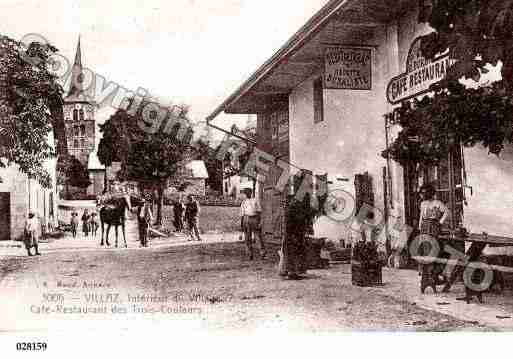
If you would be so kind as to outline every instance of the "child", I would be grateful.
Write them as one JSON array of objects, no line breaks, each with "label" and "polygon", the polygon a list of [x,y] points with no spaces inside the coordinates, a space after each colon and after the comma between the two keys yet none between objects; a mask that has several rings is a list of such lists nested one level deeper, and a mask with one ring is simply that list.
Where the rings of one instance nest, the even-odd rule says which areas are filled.
[{"label": "child", "polygon": [[40,224],[38,219],[33,212],[29,212],[27,220],[25,226],[25,245],[29,256],[33,256],[30,249],[33,247],[35,248],[36,255],[40,255],[38,248],[38,231],[40,228]]}]

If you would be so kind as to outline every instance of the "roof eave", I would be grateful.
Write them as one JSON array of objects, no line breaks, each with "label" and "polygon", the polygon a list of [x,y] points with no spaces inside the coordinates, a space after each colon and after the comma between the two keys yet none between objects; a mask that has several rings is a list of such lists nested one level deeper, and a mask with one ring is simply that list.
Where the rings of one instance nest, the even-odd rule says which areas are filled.
[{"label": "roof eave", "polygon": [[[206,118],[207,124],[224,111],[232,104],[237,101],[245,94],[249,91],[259,82],[270,73],[285,59],[290,56],[321,29],[331,18],[346,5],[357,0],[331,0],[320,10],[286,42],[284,46],[279,50],[267,61],[258,69],[233,93]],[[228,113],[237,113],[233,111],[228,111]]]}]

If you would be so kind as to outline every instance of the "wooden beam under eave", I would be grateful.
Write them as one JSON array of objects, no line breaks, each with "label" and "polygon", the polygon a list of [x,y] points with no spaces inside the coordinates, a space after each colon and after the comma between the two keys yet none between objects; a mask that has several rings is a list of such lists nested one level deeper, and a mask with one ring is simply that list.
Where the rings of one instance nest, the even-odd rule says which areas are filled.
[{"label": "wooden beam under eave", "polygon": [[259,95],[248,93],[242,99],[238,101],[236,105],[230,105],[225,108],[224,112],[228,114],[252,114],[265,113],[277,108],[281,108],[288,105],[289,95],[287,94]]}]

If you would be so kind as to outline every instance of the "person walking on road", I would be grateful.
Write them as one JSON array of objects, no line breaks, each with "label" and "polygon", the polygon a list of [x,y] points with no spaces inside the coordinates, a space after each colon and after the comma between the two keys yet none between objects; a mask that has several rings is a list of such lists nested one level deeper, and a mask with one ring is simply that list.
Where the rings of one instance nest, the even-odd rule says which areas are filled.
[{"label": "person walking on road", "polygon": [[259,238],[260,248],[260,252],[262,259],[265,258],[266,252],[264,243],[260,232],[261,220],[261,208],[259,202],[252,195],[252,189],[246,188],[241,191],[244,199],[241,204],[241,227],[248,248],[250,260],[253,260],[253,247],[254,235]]},{"label": "person walking on road", "polygon": [[200,206],[198,202],[191,193],[188,196],[188,202],[186,206],[185,213],[185,219],[187,223],[190,239],[190,240],[194,240],[194,235],[198,239],[196,240],[201,241],[202,239],[199,232],[199,220]]},{"label": "person walking on road", "polygon": [[34,212],[30,211],[28,215],[25,225],[24,231],[25,239],[25,245],[29,256],[34,256],[31,252],[31,248],[34,247],[35,249],[35,255],[41,255],[38,249],[38,240],[40,225],[39,219],[35,216]]},{"label": "person walking on road", "polygon": [[153,215],[151,209],[151,196],[146,196],[143,205],[139,209],[137,219],[138,217],[138,223],[139,235],[140,243],[141,247],[148,247],[148,241],[149,231],[151,224],[153,220]]},{"label": "person walking on road", "polygon": [[90,230],[90,215],[88,209],[85,209],[81,218],[83,223],[82,229],[85,236],[88,237]]},{"label": "person walking on road", "polygon": [[90,221],[91,227],[91,233],[93,237],[96,237],[97,231],[99,227],[98,216],[96,212],[92,212],[94,213],[91,213]]},{"label": "person walking on road", "polygon": [[77,213],[73,211],[71,214],[71,231],[73,238],[76,238],[78,226],[79,224],[78,213]]},{"label": "person walking on road", "polygon": [[174,204],[173,208],[174,218],[174,225],[177,232],[181,232],[183,231],[184,223],[184,218],[185,206],[183,202],[182,196],[179,196],[175,203]]}]

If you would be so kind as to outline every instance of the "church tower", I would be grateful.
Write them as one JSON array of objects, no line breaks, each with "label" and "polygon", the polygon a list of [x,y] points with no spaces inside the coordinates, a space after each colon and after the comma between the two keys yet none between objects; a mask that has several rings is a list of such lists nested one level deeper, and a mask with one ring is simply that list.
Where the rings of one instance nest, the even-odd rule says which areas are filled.
[{"label": "church tower", "polygon": [[[84,84],[84,76],[82,65],[80,37],[79,36],[71,78],[71,83],[68,95],[64,99],[63,111],[66,130],[67,143],[69,154],[75,156],[87,169],[89,154],[94,151],[95,145],[95,113],[96,105],[87,93],[92,83]],[[88,87],[84,89],[84,85]]]}]

